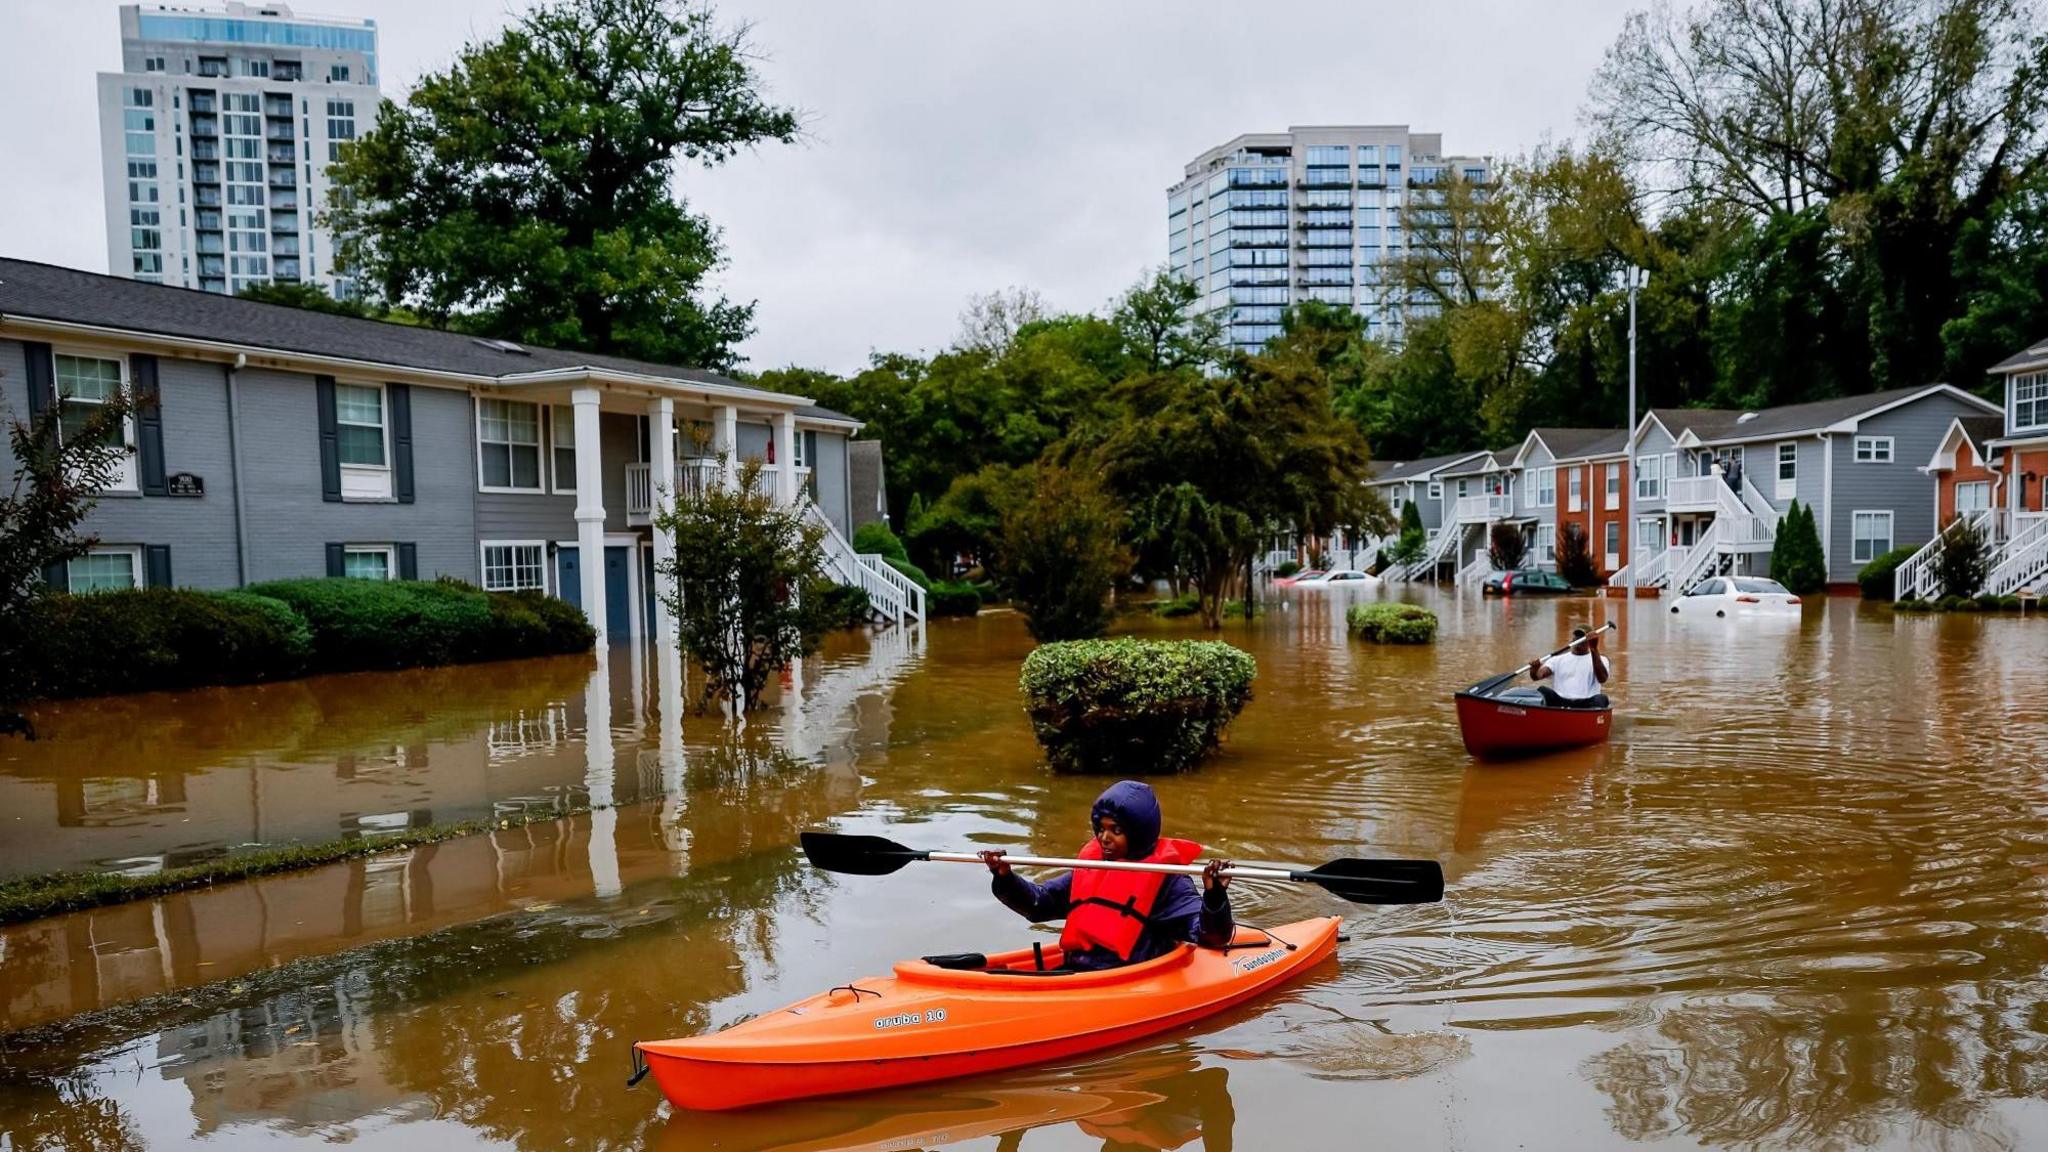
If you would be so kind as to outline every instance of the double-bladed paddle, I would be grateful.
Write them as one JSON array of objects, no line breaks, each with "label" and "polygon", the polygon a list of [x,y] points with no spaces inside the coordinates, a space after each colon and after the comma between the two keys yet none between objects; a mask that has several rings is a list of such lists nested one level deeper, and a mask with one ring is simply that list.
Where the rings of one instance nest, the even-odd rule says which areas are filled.
[{"label": "double-bladed paddle", "polygon": [[[1340,858],[1311,869],[1265,868],[1232,863],[1222,874],[1234,878],[1280,880],[1315,884],[1348,901],[1364,904],[1409,904],[1441,901],[1445,884],[1440,864],[1430,860]],[[984,860],[976,853],[915,850],[878,836],[804,831],[799,835],[803,849],[812,865],[838,873],[875,876],[892,874],[911,862],[923,861],[981,864]],[[1176,864],[1038,857],[1003,853],[1002,860],[1011,865],[1096,869],[1200,876],[1207,868],[1201,864]]]}]

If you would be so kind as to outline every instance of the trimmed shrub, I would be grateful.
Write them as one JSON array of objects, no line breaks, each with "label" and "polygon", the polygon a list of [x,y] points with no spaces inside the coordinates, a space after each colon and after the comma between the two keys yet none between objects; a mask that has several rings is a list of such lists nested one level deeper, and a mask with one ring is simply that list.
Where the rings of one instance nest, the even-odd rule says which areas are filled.
[{"label": "trimmed shrub", "polygon": [[285,601],[307,618],[314,638],[314,664],[322,671],[381,669],[446,664],[473,658],[487,649],[493,616],[489,599],[479,590],[458,581],[379,581],[339,578],[276,581],[251,587],[253,593]]},{"label": "trimmed shrub", "polygon": [[1375,643],[1398,644],[1425,644],[1433,642],[1438,626],[1437,617],[1431,610],[1412,604],[1383,602],[1351,605],[1346,614],[1348,628],[1353,636]]},{"label": "trimmed shrub", "polygon": [[1811,508],[1794,500],[1789,506],[1779,524],[1771,555],[1770,576],[1796,594],[1805,595],[1821,591],[1825,587],[1827,575],[1823,551],[1816,523]]},{"label": "trimmed shrub", "polygon": [[1166,618],[1179,618],[1197,614],[1200,610],[1200,597],[1196,594],[1190,593],[1152,604],[1152,610],[1154,615]]},{"label": "trimmed shrub", "polygon": [[1274,569],[1274,577],[1279,578],[1287,578],[1296,575],[1303,570],[1301,565],[1295,561],[1287,560]]},{"label": "trimmed shrub", "polygon": [[1257,667],[1250,654],[1216,641],[1153,641],[1121,638],[1050,643],[1038,648],[1024,661],[1020,681],[1035,734],[1056,769],[1127,774],[1180,771],[1191,767],[1219,745],[1226,727],[1250,698]]},{"label": "trimmed shrub", "polygon": [[1990,594],[1983,594],[1975,597],[1974,601],[1980,611],[1997,611],[2002,610],[2003,604],[2000,597]]},{"label": "trimmed shrub", "polygon": [[929,592],[934,583],[924,570],[906,559],[885,556],[883,561],[895,570],[908,578],[919,587]]},{"label": "trimmed shrub", "polygon": [[871,623],[873,616],[872,602],[867,592],[859,587],[837,584],[827,581],[814,585],[812,594],[820,599],[819,611],[827,626],[835,630],[862,627]]},{"label": "trimmed shrub", "polygon": [[1932,603],[1919,599],[1910,598],[1896,602],[1895,609],[1900,612],[1921,613],[1932,611],[1935,607]]},{"label": "trimmed shrub", "polygon": [[906,547],[886,522],[876,521],[859,526],[854,532],[851,542],[855,551],[861,553],[878,553],[889,559],[910,563]]},{"label": "trimmed shrub", "polygon": [[1895,572],[1897,568],[1918,550],[1912,547],[1900,547],[1876,557],[1860,569],[1857,577],[1863,599],[1877,601],[1889,601],[1894,599],[1896,590]]},{"label": "trimmed shrub", "polygon": [[594,644],[595,632],[579,608],[534,589],[514,592],[485,592],[491,607],[491,628],[465,659],[500,659],[576,653],[589,650]]},{"label": "trimmed shrub", "polygon": [[1997,597],[2000,610],[2007,611],[2020,611],[2023,606],[2023,602],[2016,594]]},{"label": "trimmed shrub", "polygon": [[977,614],[981,606],[981,594],[973,584],[963,581],[941,581],[931,585],[926,596],[926,606],[929,617],[973,616]]},{"label": "trimmed shrub", "polygon": [[42,597],[27,607],[25,665],[31,670],[30,691],[35,697],[62,698],[280,680],[304,674],[314,647],[305,620],[286,603],[245,592],[222,593],[157,588]]}]

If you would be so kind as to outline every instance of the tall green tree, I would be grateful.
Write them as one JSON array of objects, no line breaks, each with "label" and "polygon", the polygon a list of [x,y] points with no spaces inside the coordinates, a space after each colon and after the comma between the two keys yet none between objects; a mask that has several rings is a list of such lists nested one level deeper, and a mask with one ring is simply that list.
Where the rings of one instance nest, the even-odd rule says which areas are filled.
[{"label": "tall green tree", "polygon": [[390,301],[416,308],[427,320],[504,338],[717,368],[733,365],[735,345],[751,331],[752,306],[709,297],[704,277],[723,263],[716,229],[677,197],[674,187],[680,164],[717,165],[744,148],[768,140],[792,141],[798,133],[797,115],[764,99],[743,32],[719,28],[710,9],[675,0],[544,0],[496,39],[465,47],[450,69],[424,76],[402,104],[384,103],[376,126],[328,169],[335,192],[322,218],[338,237],[340,264]]},{"label": "tall green tree", "polygon": [[1128,571],[1129,561],[1121,542],[1124,518],[1118,505],[1096,476],[1082,470],[1047,464],[1032,469],[1025,498],[1013,502],[1003,516],[998,564],[1001,580],[1024,615],[1031,635],[1041,642],[1091,638],[1103,634],[1113,615],[1111,596],[1115,581]]}]

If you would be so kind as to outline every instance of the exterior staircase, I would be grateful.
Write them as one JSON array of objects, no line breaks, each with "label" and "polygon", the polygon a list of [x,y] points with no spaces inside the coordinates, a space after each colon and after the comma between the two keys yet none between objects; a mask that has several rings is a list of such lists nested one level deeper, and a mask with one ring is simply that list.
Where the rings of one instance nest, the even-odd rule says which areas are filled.
[{"label": "exterior staircase", "polygon": [[2048,515],[2041,515],[2015,527],[2015,531],[1994,556],[1993,565],[1985,581],[1984,593],[1999,596],[2011,595],[2026,590],[2038,590],[2048,583]]},{"label": "exterior staircase", "polygon": [[1989,541],[1993,549],[1994,568],[2002,550],[2004,516],[2001,509],[1986,509],[1967,518],[1956,517],[1938,534],[1919,549],[1895,570],[1895,599],[1934,599],[1940,594],[1939,569],[1941,558],[1949,541],[1966,525]]},{"label": "exterior staircase", "polygon": [[1482,553],[1459,569],[1456,578],[1456,586],[1462,588],[1479,586],[1492,571],[1492,564],[1488,555]]},{"label": "exterior staircase", "polygon": [[1434,571],[1437,565],[1454,553],[1464,534],[1465,526],[1460,524],[1450,524],[1439,528],[1429,539],[1424,555],[1411,564],[1396,567],[1389,570],[1387,577],[1394,580],[1411,581]]},{"label": "exterior staircase", "polygon": [[800,497],[805,520],[824,529],[822,543],[826,564],[826,575],[836,583],[863,589],[868,595],[871,606],[880,620],[902,626],[908,621],[923,622],[926,618],[924,590],[888,564],[880,553],[858,553],[809,497]]}]

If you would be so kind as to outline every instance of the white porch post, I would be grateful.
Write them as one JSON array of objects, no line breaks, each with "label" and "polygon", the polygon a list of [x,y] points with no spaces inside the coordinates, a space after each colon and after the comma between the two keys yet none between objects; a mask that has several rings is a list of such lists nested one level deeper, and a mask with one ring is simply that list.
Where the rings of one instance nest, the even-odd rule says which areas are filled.
[{"label": "white porch post", "polygon": [[715,453],[722,458],[722,468],[727,484],[734,483],[738,475],[739,465],[737,443],[737,409],[729,405],[714,408],[713,447]]},{"label": "white porch post", "polygon": [[673,558],[673,538],[658,525],[663,512],[672,505],[676,487],[673,399],[663,396],[649,402],[652,503],[653,519],[656,523],[652,530],[655,591],[654,621],[657,644],[674,644],[676,637],[668,601],[673,591],[673,578],[667,570]]},{"label": "white porch post", "polygon": [[607,647],[604,565],[604,509],[602,503],[602,466],[599,424],[599,392],[592,388],[578,388],[571,393],[576,457],[577,501],[573,517],[577,521],[582,607],[596,634],[596,646],[600,649]]},{"label": "white porch post", "polygon": [[793,505],[797,498],[795,438],[795,418],[793,412],[784,412],[776,417],[773,433],[775,438],[776,478],[776,488],[775,497],[778,504],[785,507]]}]

